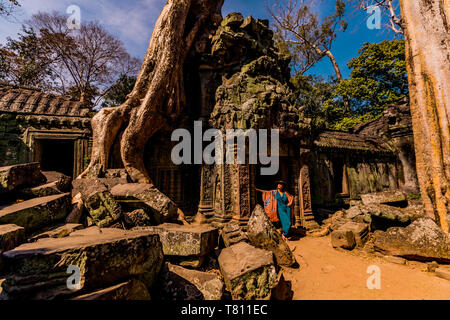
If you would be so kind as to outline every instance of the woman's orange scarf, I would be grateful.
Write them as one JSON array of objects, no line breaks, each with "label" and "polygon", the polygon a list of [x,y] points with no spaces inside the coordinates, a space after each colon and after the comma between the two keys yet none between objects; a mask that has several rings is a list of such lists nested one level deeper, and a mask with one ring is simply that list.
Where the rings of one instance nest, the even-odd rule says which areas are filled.
[{"label": "woman's orange scarf", "polygon": [[[276,195],[277,190],[271,190],[273,191],[269,191],[263,192],[263,197],[264,207],[265,211],[269,218],[271,222],[279,222],[280,220],[278,214],[277,202]],[[294,216],[293,203],[293,199],[294,197],[287,192],[285,191],[288,201],[288,203],[292,201],[291,212],[291,220],[293,220]]]}]

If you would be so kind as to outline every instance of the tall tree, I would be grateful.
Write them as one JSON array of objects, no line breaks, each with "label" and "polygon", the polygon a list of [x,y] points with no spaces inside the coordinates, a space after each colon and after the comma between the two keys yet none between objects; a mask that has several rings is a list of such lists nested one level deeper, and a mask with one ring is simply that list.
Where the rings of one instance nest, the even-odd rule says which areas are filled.
[{"label": "tall tree", "polygon": [[[331,98],[324,102],[323,107],[323,111],[331,128],[339,130],[347,130],[362,122],[366,122],[377,118],[382,115],[386,105],[399,102],[405,99],[409,93],[405,57],[405,44],[403,40],[395,40],[391,41],[385,41],[378,43],[365,43],[359,51],[359,56],[353,59],[347,64],[352,71],[349,78],[338,83],[332,92]],[[344,98],[349,102],[348,108],[343,105]]]},{"label": "tall tree", "polygon": [[286,46],[297,64],[297,71],[302,74],[323,58],[327,57],[330,61],[332,65],[338,81],[342,81],[343,79],[340,68],[332,52],[332,45],[339,31],[345,31],[348,25],[344,18],[345,10],[346,5],[343,0],[335,0],[335,7],[336,11],[321,22],[317,13],[313,12],[313,7],[319,2],[308,0],[275,0],[267,4],[267,9],[274,20],[274,26],[280,39],[283,39]]},{"label": "tall tree", "polygon": [[427,214],[435,218],[445,232],[449,233],[450,199],[450,54],[450,40],[449,36],[450,16],[450,0],[400,0],[402,18],[405,27],[406,47],[406,58],[410,89],[410,101],[414,132],[417,172],[422,196]]},{"label": "tall tree", "polygon": [[50,14],[41,12],[32,16],[29,25],[38,31],[41,43],[50,54],[54,62],[54,70],[58,77],[60,93],[65,94],[71,94],[87,105],[96,105],[109,90],[122,74],[134,75],[138,72],[139,60],[130,56],[123,46],[122,42],[106,31],[98,22],[81,23],[80,30],[71,30],[67,28],[67,17],[56,12]]},{"label": "tall tree", "polygon": [[185,97],[183,67],[196,39],[201,36],[208,37],[222,20],[221,11],[223,0],[168,0],[165,5],[154,27],[148,50],[135,85],[124,104],[115,108],[104,108],[92,119],[93,137],[93,150],[90,164],[80,178],[101,175],[106,169],[111,148],[120,129],[125,127],[120,144],[121,157],[126,170],[134,182],[152,183],[146,168],[144,160],[144,150],[148,140],[152,136],[175,117],[179,116],[185,106]]},{"label": "tall tree", "polygon": [[54,73],[52,69],[52,65],[53,61],[50,53],[43,45],[40,38],[36,34],[32,28],[27,28],[23,25],[22,30],[17,39],[8,38],[5,46],[0,46],[0,80],[19,85],[31,86],[41,88],[47,90],[52,90],[53,84]]}]

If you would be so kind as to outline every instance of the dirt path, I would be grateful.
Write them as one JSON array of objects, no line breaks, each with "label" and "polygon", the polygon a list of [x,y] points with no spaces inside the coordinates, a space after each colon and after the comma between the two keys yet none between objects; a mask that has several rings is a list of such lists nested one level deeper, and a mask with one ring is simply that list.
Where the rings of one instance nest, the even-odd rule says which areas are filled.
[{"label": "dirt path", "polygon": [[[324,300],[337,299],[351,299],[364,300],[371,299],[380,300],[403,299],[429,299],[450,300],[450,281],[436,277],[434,274],[426,272],[426,264],[414,262],[403,265],[395,264],[387,261],[383,258],[355,250],[351,252],[336,250],[331,247],[329,236],[321,238],[306,237],[299,240],[290,242],[290,247],[296,247],[294,253],[300,265],[300,269],[288,269],[284,272],[286,280],[291,281],[295,300],[311,300],[320,299]],[[367,268],[372,265],[377,265],[381,271],[381,289],[368,290],[366,282],[370,276],[367,272]]]}]

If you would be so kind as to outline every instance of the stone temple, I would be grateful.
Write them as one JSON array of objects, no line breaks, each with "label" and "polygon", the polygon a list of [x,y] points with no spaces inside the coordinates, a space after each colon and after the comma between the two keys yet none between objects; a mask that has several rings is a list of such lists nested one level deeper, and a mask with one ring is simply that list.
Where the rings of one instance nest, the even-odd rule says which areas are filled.
[{"label": "stone temple", "polygon": [[[232,221],[245,225],[256,204],[261,202],[254,188],[272,189],[276,180],[285,180],[288,184],[288,189],[295,197],[296,226],[314,227],[320,215],[359,198],[361,194],[387,190],[402,190],[409,193],[418,191],[415,165],[411,119],[407,105],[391,106],[379,120],[360,125],[349,132],[314,130],[300,108],[295,106],[295,98],[289,83],[290,71],[288,58],[279,53],[274,44],[273,33],[268,27],[268,21],[251,18],[244,19],[241,14],[232,14],[225,18],[212,39],[200,39],[185,66],[187,101],[185,116],[152,137],[146,150],[149,171],[157,187],[174,201],[187,217],[193,219],[196,215],[201,221],[220,226]],[[33,89],[2,84],[0,88],[0,138],[1,166],[27,162],[39,162],[43,171],[58,171],[75,178],[88,165],[92,140],[90,126],[90,110],[76,101]],[[261,165],[173,165],[170,152],[176,143],[170,141],[172,131],[178,128],[185,128],[193,132],[193,122],[201,119],[204,128],[231,129],[279,129],[281,133],[279,171],[276,176],[263,176],[259,174]],[[113,170],[122,168],[118,141],[109,161],[109,169]]]},{"label": "stone temple", "polygon": [[[0,84],[0,288],[0,299],[146,300],[150,299],[235,300],[284,300],[293,298],[284,276],[293,276],[295,268],[307,268],[297,254],[269,220],[255,188],[271,190],[278,179],[286,181],[288,190],[294,197],[295,233],[316,238],[331,235],[324,249],[363,249],[371,254],[377,250],[396,263],[406,264],[405,258],[434,262],[427,267],[441,277],[448,277],[448,270],[439,267],[438,263],[450,263],[447,237],[433,220],[424,216],[421,201],[412,199],[418,189],[410,111],[407,102],[389,106],[378,120],[359,125],[348,132],[317,129],[296,103],[296,97],[290,83],[290,60],[276,48],[268,22],[234,13],[224,18],[217,30],[198,39],[184,66],[186,105],[184,114],[150,138],[144,152],[148,171],[155,184],[133,183],[124,168],[120,154],[121,133],[117,134],[105,173],[101,177],[77,178],[88,165],[92,146],[91,118],[93,111],[76,101],[30,88]],[[172,131],[182,128],[195,135],[195,124],[202,122],[203,133],[206,129],[276,129],[280,132],[279,169],[275,175],[262,175],[260,169],[268,165],[260,161],[256,164],[240,163],[190,164],[174,165],[171,155],[173,147],[180,142],[171,141]],[[78,265],[83,282],[77,290],[68,290],[66,269]],[[334,266],[319,265],[322,274],[332,273]],[[233,139],[231,153],[238,153],[238,144]]]}]

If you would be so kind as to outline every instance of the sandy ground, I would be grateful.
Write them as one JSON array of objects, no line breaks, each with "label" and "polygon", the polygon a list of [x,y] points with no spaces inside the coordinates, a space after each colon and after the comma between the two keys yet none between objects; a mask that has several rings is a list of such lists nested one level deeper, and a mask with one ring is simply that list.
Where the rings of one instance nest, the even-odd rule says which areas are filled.
[{"label": "sandy ground", "polygon": [[[299,240],[289,242],[291,248],[295,248],[294,253],[300,265],[300,269],[286,269],[284,273],[286,280],[291,282],[294,293],[293,300],[328,300],[341,299],[346,300],[350,299],[355,300],[398,300],[423,299],[450,300],[450,281],[436,277],[433,273],[426,272],[426,264],[417,262],[410,262],[406,265],[401,265],[386,261],[383,257],[379,257],[360,250],[348,251],[332,249],[329,236],[320,238],[306,237]],[[380,270],[380,280],[381,288],[369,290],[367,286],[367,279],[372,275],[367,272],[367,268],[373,265],[378,266]]]}]

